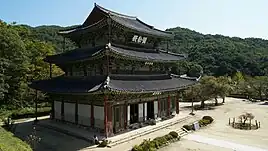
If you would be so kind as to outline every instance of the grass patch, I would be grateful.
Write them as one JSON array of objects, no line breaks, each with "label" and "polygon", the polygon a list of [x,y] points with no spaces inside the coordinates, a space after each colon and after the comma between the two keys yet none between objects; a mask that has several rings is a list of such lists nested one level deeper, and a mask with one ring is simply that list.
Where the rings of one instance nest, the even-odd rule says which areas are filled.
[{"label": "grass patch", "polygon": [[7,131],[1,127],[0,128],[0,151],[32,151],[32,150],[29,145],[18,138],[14,137],[13,134]]}]

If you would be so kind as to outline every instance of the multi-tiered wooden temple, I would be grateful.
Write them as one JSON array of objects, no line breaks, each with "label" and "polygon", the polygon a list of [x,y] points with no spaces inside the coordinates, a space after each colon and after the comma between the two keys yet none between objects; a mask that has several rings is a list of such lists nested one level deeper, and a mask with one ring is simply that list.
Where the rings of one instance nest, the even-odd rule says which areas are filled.
[{"label": "multi-tiered wooden temple", "polygon": [[[131,124],[148,121],[148,119],[165,118],[169,117],[173,114],[179,113],[179,108],[180,90],[192,84],[196,83],[197,79],[185,78],[170,73],[170,65],[175,62],[185,59],[185,55],[172,53],[168,51],[168,42],[174,36],[170,33],[156,29],[135,17],[121,14],[103,8],[95,4],[95,6],[93,10],[82,25],[76,28],[58,32],[63,36],[70,39],[76,43],[79,48],[60,54],[46,57],[45,61],[51,64],[55,64],[62,69],[66,74],[46,80],[37,81],[33,82],[30,86],[35,89],[42,91],[48,94],[52,103],[52,118],[59,120],[102,130],[106,136],[110,136],[118,132],[127,129]],[[161,50],[159,46],[165,43],[167,47],[165,50]]]}]

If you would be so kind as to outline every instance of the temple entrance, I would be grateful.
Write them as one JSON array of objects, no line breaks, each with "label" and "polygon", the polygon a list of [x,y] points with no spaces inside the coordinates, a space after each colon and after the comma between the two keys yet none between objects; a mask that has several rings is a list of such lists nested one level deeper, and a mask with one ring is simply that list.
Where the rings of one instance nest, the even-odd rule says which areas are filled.
[{"label": "temple entrance", "polygon": [[116,133],[120,131],[124,130],[124,126],[125,116],[124,112],[125,106],[123,105],[119,105],[121,106],[114,106],[114,124],[113,129],[115,130],[112,130]]},{"label": "temple entrance", "polygon": [[130,124],[137,123],[138,123],[138,118],[139,120],[138,113],[138,104],[130,104]]},{"label": "temple entrance", "polygon": [[154,101],[150,101],[152,102],[147,102],[147,119],[154,119],[155,118],[154,113]]}]

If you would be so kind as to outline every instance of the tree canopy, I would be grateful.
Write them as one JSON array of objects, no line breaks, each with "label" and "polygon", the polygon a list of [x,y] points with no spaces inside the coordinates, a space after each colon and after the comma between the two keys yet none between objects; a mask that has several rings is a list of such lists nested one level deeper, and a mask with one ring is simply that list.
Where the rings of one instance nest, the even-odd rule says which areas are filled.
[{"label": "tree canopy", "polygon": [[230,37],[219,35],[206,35],[184,28],[176,27],[176,28],[167,29],[175,34],[174,40],[170,43],[170,47],[173,52],[185,53],[188,54],[189,61],[194,62],[202,66],[205,74],[214,76],[231,75],[239,71],[247,75],[255,76],[259,76],[268,75],[268,40],[257,38],[246,38],[244,39],[236,37]]}]

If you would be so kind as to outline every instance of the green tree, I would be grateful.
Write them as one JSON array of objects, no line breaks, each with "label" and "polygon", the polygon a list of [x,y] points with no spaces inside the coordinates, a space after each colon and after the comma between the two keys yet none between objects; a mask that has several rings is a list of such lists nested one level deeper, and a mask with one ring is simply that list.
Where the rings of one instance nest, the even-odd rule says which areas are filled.
[{"label": "green tree", "polygon": [[28,61],[27,54],[25,47],[25,46],[17,31],[13,29],[13,27],[2,22],[1,21],[0,28],[1,28],[0,33],[0,50],[1,64],[6,64],[3,66],[1,66],[3,72],[1,77],[2,77],[1,81],[6,83],[3,85],[7,85],[9,86],[7,90],[4,90],[9,93],[5,93],[2,103],[21,106],[23,104],[19,101],[24,99],[23,98],[24,94],[25,96],[25,90],[27,87],[27,81],[26,77]]},{"label": "green tree", "polygon": [[218,95],[223,99],[222,103],[225,103],[225,97],[229,95],[232,90],[232,85],[231,87],[232,81],[233,80],[229,77],[225,76],[221,76],[217,78],[216,81],[218,84]]},{"label": "green tree", "polygon": [[255,76],[257,77],[249,78],[247,80],[249,87],[250,88],[251,88],[254,94],[253,95],[260,99],[262,102],[265,98],[265,96],[267,92],[266,92],[268,88],[268,77],[266,76]]}]

